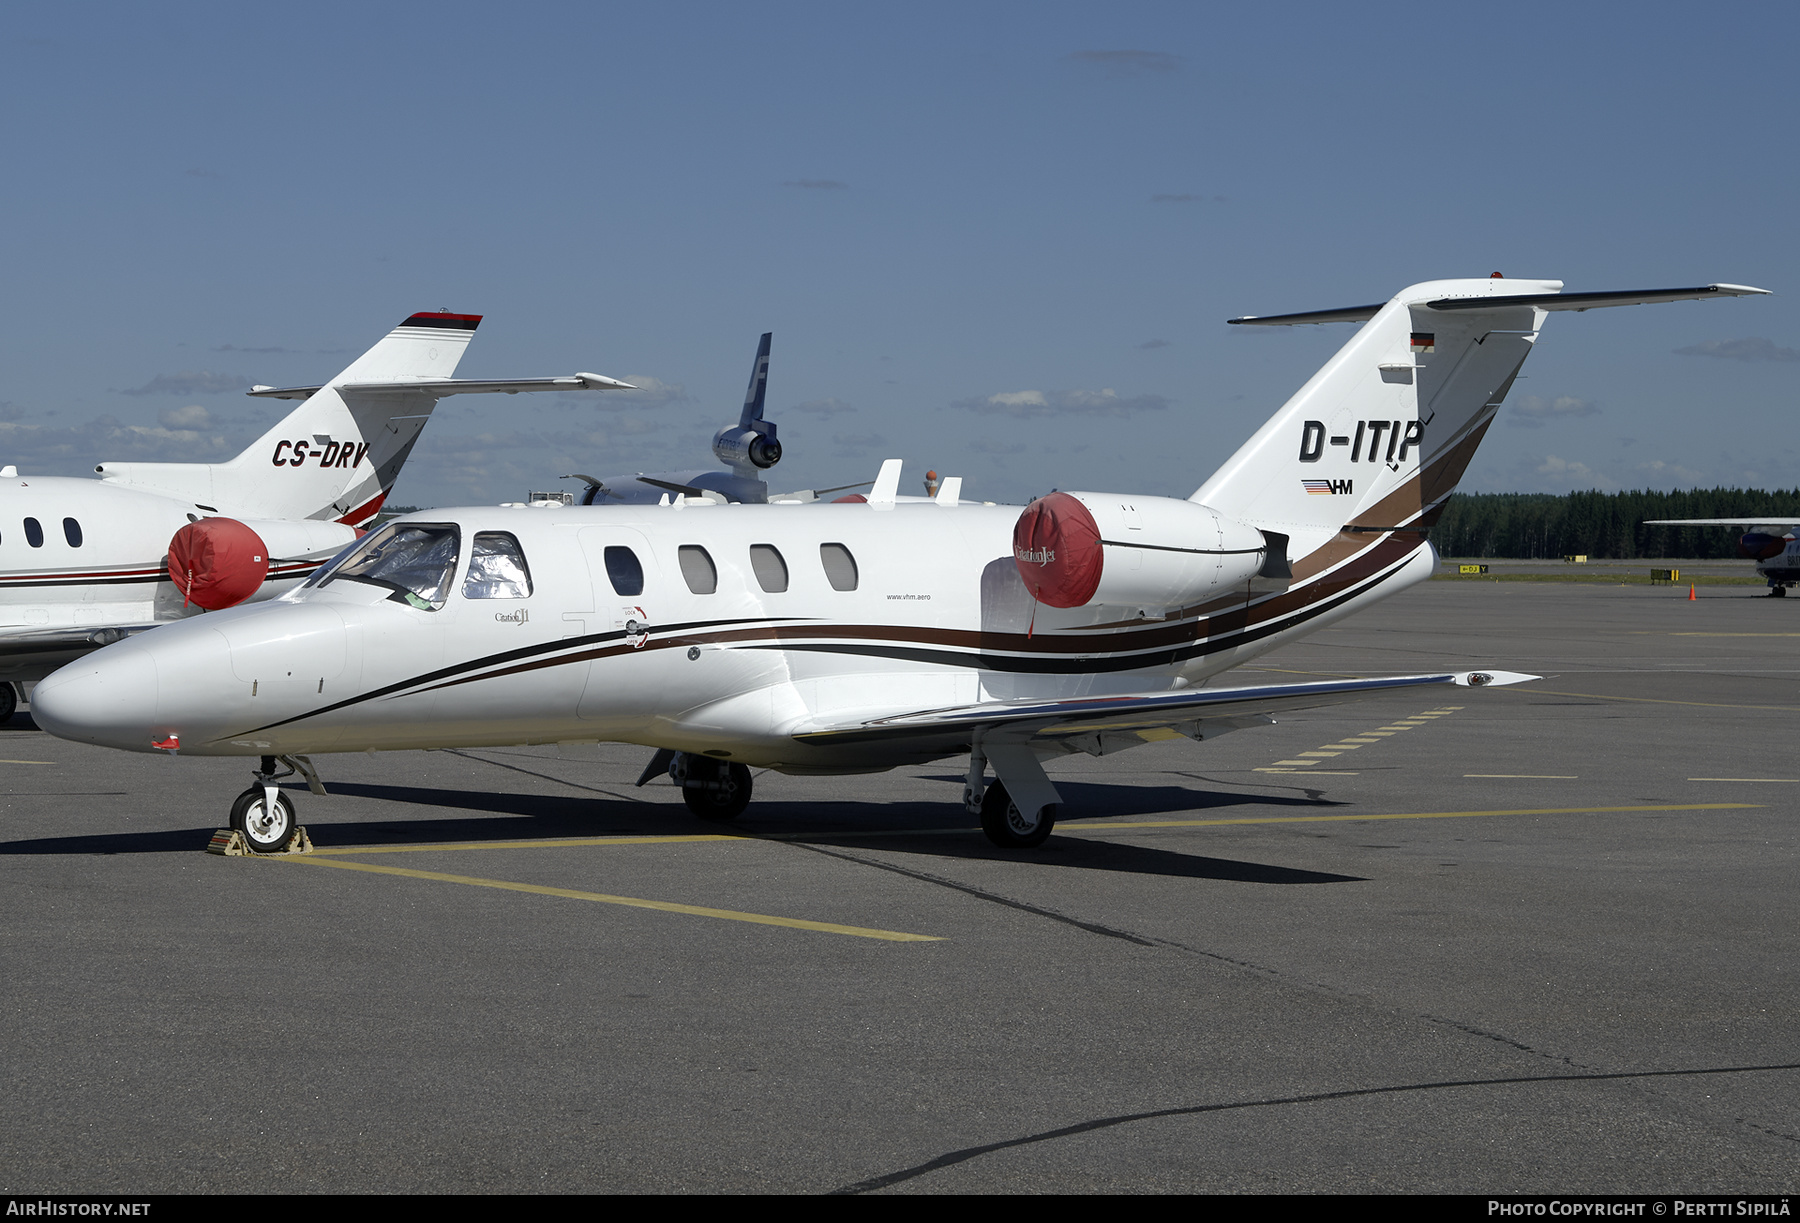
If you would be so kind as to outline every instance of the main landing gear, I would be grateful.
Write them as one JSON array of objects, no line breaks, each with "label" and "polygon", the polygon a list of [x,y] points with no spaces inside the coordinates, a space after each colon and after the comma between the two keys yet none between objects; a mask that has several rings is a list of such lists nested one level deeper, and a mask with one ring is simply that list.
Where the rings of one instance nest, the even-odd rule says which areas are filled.
[{"label": "main landing gear", "polygon": [[673,754],[669,764],[669,775],[682,789],[684,799],[690,811],[699,818],[716,822],[732,821],[748,807],[752,796],[752,776],[747,766],[702,755],[684,752]]},{"label": "main landing gear", "polygon": [[[258,853],[283,852],[295,836],[297,825],[293,803],[278,787],[281,780],[298,775],[304,777],[311,792],[322,795],[327,793],[307,757],[265,757],[260,760],[260,768],[252,774],[257,782],[238,796],[230,810],[230,827],[241,833],[251,849]],[[287,765],[286,770],[278,771],[277,765]]]},{"label": "main landing gear", "polygon": [[0,681],[0,723],[5,723],[9,721],[17,710],[18,702],[18,691],[13,683]]},{"label": "main landing gear", "polygon": [[[978,738],[972,745],[964,799],[966,810],[980,817],[984,833],[993,844],[1003,849],[1027,849],[1042,846],[1054,827],[1060,798],[1033,751],[1023,743],[984,743]],[[987,761],[993,761],[997,778],[991,785],[984,782]]]},{"label": "main landing gear", "polygon": [[1003,782],[996,781],[986,788],[980,804],[980,813],[983,830],[992,843],[1001,848],[1035,848],[1045,841],[1054,827],[1056,807],[1052,804],[1036,808],[1028,814],[1012,799]]},{"label": "main landing gear", "polygon": [[1782,597],[1786,595],[1788,589],[1784,586],[1776,585],[1772,585],[1769,590],[1769,597]]}]

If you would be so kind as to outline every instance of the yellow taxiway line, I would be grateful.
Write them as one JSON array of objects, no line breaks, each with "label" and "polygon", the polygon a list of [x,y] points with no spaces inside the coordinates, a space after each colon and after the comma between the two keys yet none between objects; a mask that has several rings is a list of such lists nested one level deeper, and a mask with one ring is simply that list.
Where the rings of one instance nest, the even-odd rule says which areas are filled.
[{"label": "yellow taxiway line", "polygon": [[1220,826],[1225,825],[1372,821],[1479,817],[1698,811],[1758,808],[1764,804],[1736,803],[1588,807],[1379,814],[1346,814],[1311,816],[1243,817],[1201,820],[1161,821],[1098,824],[1058,823],[1057,832],[1087,829],[1102,831],[1121,829]]},{"label": "yellow taxiway line", "polygon": [[900,942],[941,941],[939,937],[659,901],[500,880],[325,858],[310,854],[273,856],[265,860],[291,862],[395,876],[484,887],[711,918]]}]

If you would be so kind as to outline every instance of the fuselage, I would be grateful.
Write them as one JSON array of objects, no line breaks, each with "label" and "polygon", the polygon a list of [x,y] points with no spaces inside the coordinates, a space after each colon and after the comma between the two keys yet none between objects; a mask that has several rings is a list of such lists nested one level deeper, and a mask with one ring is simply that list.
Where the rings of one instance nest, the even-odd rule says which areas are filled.
[{"label": "fuselage", "polygon": [[434,545],[449,568],[407,591],[347,574],[342,563],[271,603],[206,614],[97,651],[38,686],[37,717],[56,734],[129,750],[243,756],[602,740],[697,752],[798,772],[877,768],[944,752],[943,745],[875,744],[827,749],[802,745],[793,736],[818,727],[985,701],[1138,693],[1197,683],[1429,575],[1433,554],[1417,531],[1339,536],[1295,559],[1293,586],[1273,592],[1243,584],[1160,614],[1103,605],[1060,609],[1036,603],[1021,580],[1012,549],[1018,506],[901,504],[607,506],[434,511],[402,519],[426,554]]}]

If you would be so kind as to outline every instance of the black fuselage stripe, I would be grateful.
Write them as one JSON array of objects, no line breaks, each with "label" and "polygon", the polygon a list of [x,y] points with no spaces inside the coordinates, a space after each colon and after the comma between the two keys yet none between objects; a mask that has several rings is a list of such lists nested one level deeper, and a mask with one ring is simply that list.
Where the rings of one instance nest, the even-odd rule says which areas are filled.
[{"label": "black fuselage stripe", "polygon": [[[602,642],[623,639],[626,632],[619,630],[606,633],[588,635],[523,647],[468,662],[456,664],[391,684],[314,710],[241,732],[240,735],[250,735],[365,702],[400,693],[407,689],[431,684],[436,681],[532,657],[553,654],[560,651],[591,647]],[[711,628],[755,622],[753,617],[662,626],[659,631],[667,633],[686,630]]]},{"label": "black fuselage stripe", "polygon": [[[1248,627],[1184,647],[1103,658],[1030,658],[886,645],[779,642],[749,645],[738,648],[781,651],[792,650],[880,657],[938,665],[1024,674],[1063,674],[1106,673],[1160,667],[1230,649],[1298,626],[1376,588],[1399,572],[1413,556],[1412,550],[1387,570],[1313,606],[1253,628]],[[486,678],[472,673],[492,667],[566,651],[588,651],[604,642],[624,640],[623,630],[537,644],[440,669],[224,738],[239,738],[457,677]],[[655,630],[658,636],[753,623],[757,617],[660,625]],[[569,658],[549,660],[550,665],[590,661],[592,653],[571,654]]]}]

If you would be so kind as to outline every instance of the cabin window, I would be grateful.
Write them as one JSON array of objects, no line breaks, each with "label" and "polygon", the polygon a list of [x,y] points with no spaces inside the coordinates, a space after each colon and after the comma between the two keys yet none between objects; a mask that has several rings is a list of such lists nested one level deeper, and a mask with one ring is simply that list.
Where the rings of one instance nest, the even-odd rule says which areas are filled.
[{"label": "cabin window", "polygon": [[460,532],[453,524],[393,524],[367,537],[362,545],[339,560],[319,585],[324,586],[341,579],[367,583],[393,591],[390,598],[421,610],[437,610],[443,606],[455,571],[460,545]]},{"label": "cabin window", "polygon": [[78,521],[73,518],[65,518],[62,523],[66,541],[71,548],[80,548],[83,543],[83,536],[81,527]]},{"label": "cabin window", "polygon": [[703,547],[695,545],[683,545],[678,548],[679,567],[690,590],[696,594],[713,594],[717,588],[717,570],[707,550]]},{"label": "cabin window", "polygon": [[762,591],[772,593],[786,592],[789,582],[788,570],[784,559],[773,545],[751,545],[749,552],[753,572]]},{"label": "cabin window", "polygon": [[508,532],[479,532],[474,537],[470,564],[462,589],[462,597],[470,599],[521,599],[530,597],[533,589],[528,566],[517,539]]},{"label": "cabin window", "polygon": [[825,543],[820,546],[821,562],[832,589],[840,591],[855,591],[858,586],[858,568],[853,556],[847,547],[841,543]]},{"label": "cabin window", "polygon": [[24,519],[24,529],[28,544],[34,548],[42,547],[44,541],[44,535],[42,527],[37,519],[28,517]]},{"label": "cabin window", "polygon": [[640,561],[631,547],[615,545],[604,548],[604,560],[608,579],[616,593],[621,596],[636,596],[642,594],[644,587],[644,572]]}]

